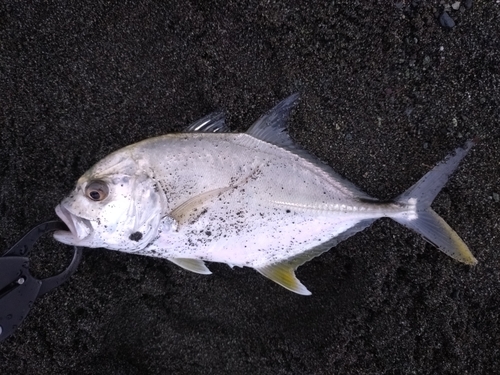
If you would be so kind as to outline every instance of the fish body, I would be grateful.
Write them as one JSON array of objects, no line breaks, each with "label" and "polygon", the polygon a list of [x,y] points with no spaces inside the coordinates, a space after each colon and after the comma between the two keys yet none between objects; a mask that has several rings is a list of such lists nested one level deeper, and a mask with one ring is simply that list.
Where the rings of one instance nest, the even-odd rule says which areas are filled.
[{"label": "fish body", "polygon": [[261,118],[245,133],[229,133],[220,114],[212,114],[194,123],[183,133],[160,136],[128,146],[111,154],[96,164],[80,178],[74,191],[55,210],[71,231],[56,231],[55,238],[64,243],[81,246],[104,248],[151,256],[166,258],[186,269],[203,274],[210,273],[203,261],[227,263],[232,266],[251,267],[290,290],[302,294],[311,294],[295,277],[294,271],[299,266],[373,223],[378,218],[389,217],[416,231],[447,254],[465,263],[474,264],[476,260],[456,233],[430,208],[430,204],[471,146],[471,142],[437,166],[406,192],[391,202],[381,202],[363,192],[317,159],[295,145],[285,131],[286,120],[298,97],[294,95],[283,101]]}]

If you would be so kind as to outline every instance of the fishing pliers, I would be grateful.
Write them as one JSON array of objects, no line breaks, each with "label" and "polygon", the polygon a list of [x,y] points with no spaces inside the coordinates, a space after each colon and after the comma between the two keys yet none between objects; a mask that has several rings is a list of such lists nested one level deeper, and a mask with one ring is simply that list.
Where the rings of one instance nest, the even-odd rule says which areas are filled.
[{"label": "fishing pliers", "polygon": [[67,230],[66,225],[59,221],[49,221],[38,225],[32,229],[20,240],[4,254],[0,258],[0,342],[4,340],[12,334],[24,319],[27,315],[35,300],[64,282],[75,272],[81,259],[82,253],[82,248],[74,246],[74,253],[70,264],[65,270],[54,276],[41,280],[37,279],[30,274],[29,267],[29,260],[28,256],[35,242],[44,234],[58,230]]}]

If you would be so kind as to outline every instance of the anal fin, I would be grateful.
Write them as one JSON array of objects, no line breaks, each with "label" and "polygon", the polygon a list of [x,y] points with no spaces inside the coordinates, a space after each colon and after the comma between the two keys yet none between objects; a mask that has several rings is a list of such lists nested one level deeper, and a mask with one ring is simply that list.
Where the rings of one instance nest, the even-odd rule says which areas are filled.
[{"label": "anal fin", "polygon": [[206,266],[204,262],[204,261],[198,259],[180,258],[168,258],[168,260],[177,265],[180,267],[195,273],[209,275],[207,274],[211,274],[211,272]]},{"label": "anal fin", "polygon": [[295,270],[300,266],[327,251],[341,242],[371,225],[377,218],[358,221],[356,219],[349,222],[341,221],[338,225],[342,224],[347,229],[328,240],[302,253],[280,262],[256,269],[261,274],[289,290],[302,295],[311,295],[311,292],[295,277]]},{"label": "anal fin", "polygon": [[297,278],[295,274],[295,268],[289,264],[285,263],[283,264],[279,263],[277,264],[270,265],[260,268],[256,268],[257,271],[266,277],[287,289],[298,294],[305,295],[311,295],[311,293]]}]

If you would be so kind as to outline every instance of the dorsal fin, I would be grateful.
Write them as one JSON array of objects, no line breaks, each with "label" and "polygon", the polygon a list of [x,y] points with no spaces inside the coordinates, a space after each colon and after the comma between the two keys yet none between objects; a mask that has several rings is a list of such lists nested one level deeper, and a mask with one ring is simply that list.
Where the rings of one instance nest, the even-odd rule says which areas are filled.
[{"label": "dorsal fin", "polygon": [[279,103],[250,127],[246,134],[251,136],[243,141],[255,148],[255,143],[262,141],[278,146],[308,161],[334,178],[347,190],[352,194],[359,198],[374,199],[362,191],[355,185],[338,174],[329,166],[294,143],[286,130],[286,123],[291,110],[297,103],[300,94],[295,93]]},{"label": "dorsal fin", "polygon": [[213,133],[219,133],[230,132],[230,130],[225,123],[225,117],[224,113],[220,111],[216,111],[194,122],[188,126],[183,130],[184,132]]},{"label": "dorsal fin", "polygon": [[293,146],[293,142],[286,131],[287,121],[289,117],[291,109],[296,105],[299,97],[299,93],[295,93],[279,103],[267,113],[260,118],[248,129],[247,134],[266,142],[282,147],[289,147]]}]

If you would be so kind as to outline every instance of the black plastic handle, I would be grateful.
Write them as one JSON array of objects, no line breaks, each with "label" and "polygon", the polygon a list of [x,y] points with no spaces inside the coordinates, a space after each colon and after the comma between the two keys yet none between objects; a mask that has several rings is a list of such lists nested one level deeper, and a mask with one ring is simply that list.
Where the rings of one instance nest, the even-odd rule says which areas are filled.
[{"label": "black plastic handle", "polygon": [[44,234],[58,230],[67,230],[66,224],[58,221],[50,221],[38,225],[30,231],[0,258],[0,342],[4,340],[11,335],[25,318],[29,312],[35,300],[47,292],[57,287],[69,279],[72,274],[76,271],[82,256],[82,248],[74,246],[74,254],[70,264],[65,270],[54,276],[41,280],[34,278],[29,271],[29,258],[27,257],[36,241]]}]

